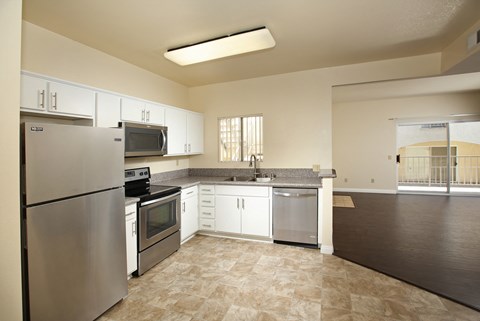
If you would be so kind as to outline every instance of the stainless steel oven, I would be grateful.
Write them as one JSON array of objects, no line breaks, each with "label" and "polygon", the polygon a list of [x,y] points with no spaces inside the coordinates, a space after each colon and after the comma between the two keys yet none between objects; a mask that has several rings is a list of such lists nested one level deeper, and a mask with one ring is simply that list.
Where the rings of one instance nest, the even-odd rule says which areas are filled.
[{"label": "stainless steel oven", "polygon": [[137,203],[138,215],[137,220],[139,229],[137,247],[138,252],[137,259],[138,270],[133,274],[140,276],[148,270],[179,249],[180,245],[180,208],[181,188],[173,186],[165,186],[150,184],[150,169],[148,167],[144,168],[131,169],[125,171],[125,196],[137,197],[141,200]]},{"label": "stainless steel oven", "polygon": [[139,211],[140,209],[139,224],[140,231],[139,238],[139,249],[142,251],[160,241],[180,229],[180,192],[175,193],[175,194],[160,198],[147,201],[140,204]]}]

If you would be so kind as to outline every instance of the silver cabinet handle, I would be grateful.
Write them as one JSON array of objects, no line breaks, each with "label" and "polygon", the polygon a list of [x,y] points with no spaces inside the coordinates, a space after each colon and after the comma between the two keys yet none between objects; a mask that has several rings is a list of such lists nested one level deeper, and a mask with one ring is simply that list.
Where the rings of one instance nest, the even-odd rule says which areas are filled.
[{"label": "silver cabinet handle", "polygon": [[141,120],[144,121],[145,121],[145,111],[143,108],[142,113]]},{"label": "silver cabinet handle", "polygon": [[208,212],[202,212],[203,215],[212,216],[212,214]]},{"label": "silver cabinet handle", "polygon": [[202,200],[203,203],[209,203],[210,205],[211,201],[203,200]]},{"label": "silver cabinet handle", "polygon": [[191,152],[191,144],[188,144],[188,152]]},{"label": "silver cabinet handle", "polygon": [[40,101],[40,105],[39,103],[40,108],[45,109],[45,90],[41,90],[40,92],[39,90],[39,95],[41,96]]},{"label": "silver cabinet handle", "polygon": [[187,144],[184,144],[184,151],[186,154],[187,150]]},{"label": "silver cabinet handle", "polygon": [[242,209],[245,209],[245,201],[242,197]]},{"label": "silver cabinet handle", "polygon": [[56,110],[57,110],[57,93],[55,92],[56,93],[52,93],[52,100],[51,98],[52,104],[52,108]]},{"label": "silver cabinet handle", "polygon": [[209,224],[203,224],[204,227],[208,227],[210,228],[213,226]]},{"label": "silver cabinet handle", "polygon": [[132,236],[135,236],[136,234],[136,222],[134,222],[136,221],[132,222]]},{"label": "silver cabinet handle", "polygon": [[239,209],[239,198],[237,198],[237,209]]},{"label": "silver cabinet handle", "polygon": [[146,114],[146,121],[149,122],[150,120],[150,111],[147,111]]},{"label": "silver cabinet handle", "polygon": [[183,212],[185,212],[186,206],[184,201],[183,204]]}]

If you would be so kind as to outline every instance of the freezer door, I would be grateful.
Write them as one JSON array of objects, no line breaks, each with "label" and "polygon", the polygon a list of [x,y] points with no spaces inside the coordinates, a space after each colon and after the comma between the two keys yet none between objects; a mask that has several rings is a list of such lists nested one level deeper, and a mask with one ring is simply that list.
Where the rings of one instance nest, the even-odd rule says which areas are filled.
[{"label": "freezer door", "polygon": [[25,205],[29,205],[107,189],[124,185],[124,154],[123,131],[118,129],[68,125],[33,123],[22,123],[22,159],[24,166],[23,171],[23,191],[26,195]]},{"label": "freezer door", "polygon": [[26,209],[26,232],[28,280],[28,292],[30,320],[35,321],[47,320],[52,321],[60,321],[93,320],[117,302],[127,295],[127,285],[124,193],[123,188],[119,188],[85,196],[32,207]]}]

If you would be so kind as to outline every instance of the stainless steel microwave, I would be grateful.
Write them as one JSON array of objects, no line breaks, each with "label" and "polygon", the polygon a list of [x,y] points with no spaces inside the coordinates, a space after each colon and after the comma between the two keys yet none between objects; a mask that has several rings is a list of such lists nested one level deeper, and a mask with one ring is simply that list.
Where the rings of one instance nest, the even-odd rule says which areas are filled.
[{"label": "stainless steel microwave", "polygon": [[124,129],[125,143],[125,157],[155,156],[162,156],[167,154],[167,127],[143,124],[122,122],[120,125]]}]

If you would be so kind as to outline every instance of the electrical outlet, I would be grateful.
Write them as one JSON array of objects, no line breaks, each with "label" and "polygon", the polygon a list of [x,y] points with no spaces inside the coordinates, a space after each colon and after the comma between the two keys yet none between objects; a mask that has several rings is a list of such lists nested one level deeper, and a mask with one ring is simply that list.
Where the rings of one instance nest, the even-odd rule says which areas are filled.
[{"label": "electrical outlet", "polygon": [[344,178],[344,182],[347,183],[348,182],[348,178]]},{"label": "electrical outlet", "polygon": [[371,178],[371,183],[375,183],[375,179],[373,178]]},{"label": "electrical outlet", "polygon": [[313,172],[319,172],[320,170],[320,164],[313,164],[312,167],[313,168]]}]

